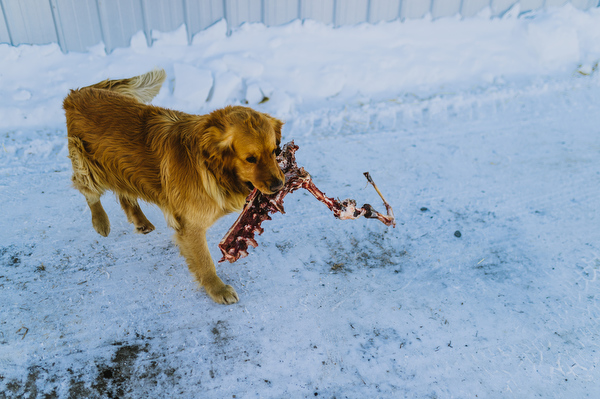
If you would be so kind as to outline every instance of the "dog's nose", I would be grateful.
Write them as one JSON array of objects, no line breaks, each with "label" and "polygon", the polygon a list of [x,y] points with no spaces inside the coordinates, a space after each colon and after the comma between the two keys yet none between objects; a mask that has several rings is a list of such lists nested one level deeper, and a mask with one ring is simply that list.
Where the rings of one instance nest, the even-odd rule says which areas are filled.
[{"label": "dog's nose", "polygon": [[282,180],[276,179],[277,180],[273,180],[270,186],[270,190],[273,192],[277,192],[278,191],[283,187],[284,183]]}]

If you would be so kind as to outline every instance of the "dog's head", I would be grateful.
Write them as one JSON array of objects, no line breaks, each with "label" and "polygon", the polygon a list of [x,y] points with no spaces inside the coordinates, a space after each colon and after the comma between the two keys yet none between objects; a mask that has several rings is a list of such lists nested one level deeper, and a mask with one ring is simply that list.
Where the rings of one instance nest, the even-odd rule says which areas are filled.
[{"label": "dog's head", "polygon": [[205,157],[213,167],[210,169],[220,169],[238,184],[247,187],[250,191],[255,187],[263,194],[273,194],[281,189],[285,182],[285,176],[278,166],[276,157],[280,150],[281,132],[283,122],[266,114],[255,111],[250,108],[237,106],[229,107],[213,112],[210,116],[212,125],[204,135],[203,140],[203,150]]}]

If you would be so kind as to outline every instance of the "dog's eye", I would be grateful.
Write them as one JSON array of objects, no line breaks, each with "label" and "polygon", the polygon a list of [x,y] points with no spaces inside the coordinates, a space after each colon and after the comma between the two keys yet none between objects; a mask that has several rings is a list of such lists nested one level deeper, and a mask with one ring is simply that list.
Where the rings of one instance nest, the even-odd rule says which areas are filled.
[{"label": "dog's eye", "polygon": [[250,163],[256,163],[257,161],[256,157],[252,156],[246,158],[246,161]]}]

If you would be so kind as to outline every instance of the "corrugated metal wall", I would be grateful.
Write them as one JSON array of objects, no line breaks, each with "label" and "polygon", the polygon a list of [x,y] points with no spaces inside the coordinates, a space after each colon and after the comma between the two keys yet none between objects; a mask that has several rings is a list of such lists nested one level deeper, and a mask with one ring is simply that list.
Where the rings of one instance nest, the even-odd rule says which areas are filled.
[{"label": "corrugated metal wall", "polygon": [[357,24],[363,22],[374,23],[399,19],[418,19],[429,13],[435,18],[460,14],[464,17],[470,17],[489,6],[493,15],[501,15],[516,3],[520,3],[522,12],[547,7],[563,5],[569,1],[577,8],[586,9],[599,6],[600,0],[346,0],[0,0],[0,43],[21,44],[43,44],[58,42],[63,51],[84,51],[88,48],[103,41],[108,52],[118,47],[127,47],[133,34],[142,30],[151,45],[151,30],[172,31],[185,23],[189,42],[193,35],[222,19],[226,19],[230,30],[246,22],[261,22],[269,26],[284,24],[295,19],[312,19],[337,26]]}]

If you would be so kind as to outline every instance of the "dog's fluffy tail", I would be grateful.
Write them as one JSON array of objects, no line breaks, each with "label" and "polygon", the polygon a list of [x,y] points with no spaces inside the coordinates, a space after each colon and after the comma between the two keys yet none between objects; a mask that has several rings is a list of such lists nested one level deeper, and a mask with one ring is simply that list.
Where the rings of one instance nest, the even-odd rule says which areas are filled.
[{"label": "dog's fluffy tail", "polygon": [[158,94],[163,83],[166,78],[166,72],[162,69],[155,69],[147,73],[127,79],[105,80],[87,87],[92,88],[108,90],[132,97],[142,103],[150,103],[154,97]]}]

